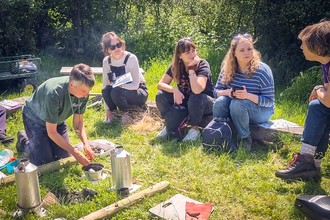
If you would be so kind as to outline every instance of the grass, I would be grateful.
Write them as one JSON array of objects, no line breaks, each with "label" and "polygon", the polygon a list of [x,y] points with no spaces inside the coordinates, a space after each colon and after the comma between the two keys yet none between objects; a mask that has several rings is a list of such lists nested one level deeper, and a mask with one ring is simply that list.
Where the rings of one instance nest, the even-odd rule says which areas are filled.
[{"label": "grass", "polygon": [[[297,212],[293,205],[297,196],[304,195],[330,194],[330,160],[328,156],[323,159],[322,179],[321,183],[296,181],[289,183],[275,177],[274,173],[278,170],[284,168],[291,159],[293,154],[299,150],[300,143],[298,138],[290,135],[282,135],[278,142],[262,144],[254,143],[252,151],[247,153],[241,150],[234,154],[218,151],[208,151],[202,148],[201,141],[185,143],[155,139],[156,134],[160,131],[144,132],[137,131],[129,127],[124,127],[117,121],[111,124],[103,124],[104,114],[103,108],[89,108],[84,115],[86,128],[89,139],[106,139],[117,144],[121,144],[131,155],[131,160],[137,161],[132,168],[134,177],[144,182],[138,182],[143,189],[155,182],[166,180],[170,182],[171,187],[167,190],[137,203],[106,219],[158,219],[149,213],[149,209],[179,193],[198,201],[213,204],[214,210],[209,219],[304,219],[303,215]],[[82,178],[83,173],[81,165],[77,164],[52,173],[44,174],[39,177],[41,196],[44,197],[49,190],[60,198],[61,206],[54,205],[47,208],[47,215],[44,219],[53,219],[57,218],[76,219],[97,210],[114,203],[120,199],[115,192],[107,190],[111,185],[111,177],[94,184]],[[283,118],[303,125],[307,107],[289,100],[281,100],[277,91],[276,112],[272,119]],[[157,82],[168,66],[170,60],[157,62],[153,61],[147,66],[141,66],[146,70],[145,77],[148,83],[149,99],[153,100],[157,91]],[[16,211],[17,194],[15,183],[11,183],[0,188],[0,208],[10,214]],[[17,131],[24,128],[20,111],[7,118],[7,135],[16,136]],[[63,63],[46,59],[44,65],[50,65],[43,68],[51,76],[59,76],[59,70]],[[84,187],[98,192],[97,198],[92,200],[82,199],[79,195]],[[80,142],[72,130],[72,120],[70,117],[68,124],[71,144],[75,144]],[[110,168],[110,157],[96,158],[96,162],[104,164],[106,168]],[[97,84],[91,92],[101,92],[102,77],[97,75]],[[14,151],[16,157],[20,157],[15,148],[15,142],[5,146],[1,145],[1,149],[8,148]],[[19,94],[3,95],[2,99],[18,97]],[[0,214],[0,219],[16,219],[10,215],[4,216]],[[39,218],[31,214],[24,219],[34,219]],[[64,64],[73,66],[76,62],[68,63]]]}]

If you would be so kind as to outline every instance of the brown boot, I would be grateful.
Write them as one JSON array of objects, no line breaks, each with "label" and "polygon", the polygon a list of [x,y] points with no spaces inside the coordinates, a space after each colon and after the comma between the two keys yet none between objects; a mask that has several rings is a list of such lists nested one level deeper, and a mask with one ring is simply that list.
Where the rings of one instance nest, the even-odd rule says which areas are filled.
[{"label": "brown boot", "polygon": [[282,170],[276,172],[275,175],[280,178],[286,180],[295,180],[300,179],[305,180],[311,178],[315,180],[315,181],[319,181],[321,177],[320,178],[320,173],[317,169],[314,163],[314,159],[312,155],[307,154],[303,155],[299,153],[294,156],[293,160],[289,163],[288,167]]}]

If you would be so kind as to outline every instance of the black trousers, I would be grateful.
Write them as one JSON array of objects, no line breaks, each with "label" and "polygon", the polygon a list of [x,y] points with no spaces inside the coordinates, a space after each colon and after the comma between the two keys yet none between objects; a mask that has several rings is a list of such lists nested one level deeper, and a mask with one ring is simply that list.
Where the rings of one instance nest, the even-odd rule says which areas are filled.
[{"label": "black trousers", "polygon": [[129,106],[132,105],[140,106],[144,105],[148,98],[148,91],[145,85],[146,84],[140,84],[140,87],[136,90],[128,90],[118,87],[112,88],[112,86],[108,85],[104,88],[102,90],[102,95],[105,102],[111,111],[116,110],[118,106],[120,111],[124,110],[129,109]]},{"label": "black trousers", "polygon": [[[202,120],[202,117],[205,115],[211,114],[213,109],[213,104],[215,100],[214,98],[205,94],[199,93],[201,94],[191,94],[189,98],[188,99],[184,99],[182,105],[186,107],[188,110],[189,121],[187,122],[192,126],[199,126]],[[167,113],[168,108],[172,106],[174,103],[173,97],[173,93],[170,93],[165,91],[159,90],[157,94],[156,95],[156,103],[157,107],[161,114],[161,117],[164,118],[166,111]]]},{"label": "black trousers", "polygon": [[[69,157],[71,154],[59,146],[51,139],[49,137],[47,133],[46,126],[41,125],[35,122],[27,117],[23,113],[23,122],[27,136],[23,137],[19,140],[22,148],[24,152],[26,152],[29,156],[30,160],[33,164],[38,166],[45,163],[49,163],[63,158]],[[57,125],[57,131],[69,144],[69,138],[67,126],[66,122]]]}]

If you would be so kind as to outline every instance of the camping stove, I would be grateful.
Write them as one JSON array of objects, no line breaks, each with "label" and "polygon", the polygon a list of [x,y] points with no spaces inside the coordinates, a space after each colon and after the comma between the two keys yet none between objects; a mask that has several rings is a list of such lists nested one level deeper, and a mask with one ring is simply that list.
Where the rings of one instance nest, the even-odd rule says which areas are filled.
[{"label": "camping stove", "polygon": [[15,179],[18,199],[17,206],[20,210],[15,214],[22,215],[27,214],[27,212],[33,212],[39,215],[44,215],[45,211],[42,207],[43,201],[40,194],[38,175],[38,167],[31,163],[30,163],[29,159],[25,158],[20,160],[20,162],[17,167],[14,168],[15,174]]}]

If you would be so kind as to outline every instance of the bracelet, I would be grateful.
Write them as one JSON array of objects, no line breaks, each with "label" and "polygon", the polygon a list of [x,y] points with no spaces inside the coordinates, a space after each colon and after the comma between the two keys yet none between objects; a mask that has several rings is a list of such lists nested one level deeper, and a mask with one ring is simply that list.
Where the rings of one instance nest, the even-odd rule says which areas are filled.
[{"label": "bracelet", "polygon": [[318,85],[314,87],[314,90],[316,90],[320,89],[324,87],[323,85]]},{"label": "bracelet", "polygon": [[188,77],[192,77],[190,76],[195,75],[195,73],[191,73],[193,74],[188,74]]}]

